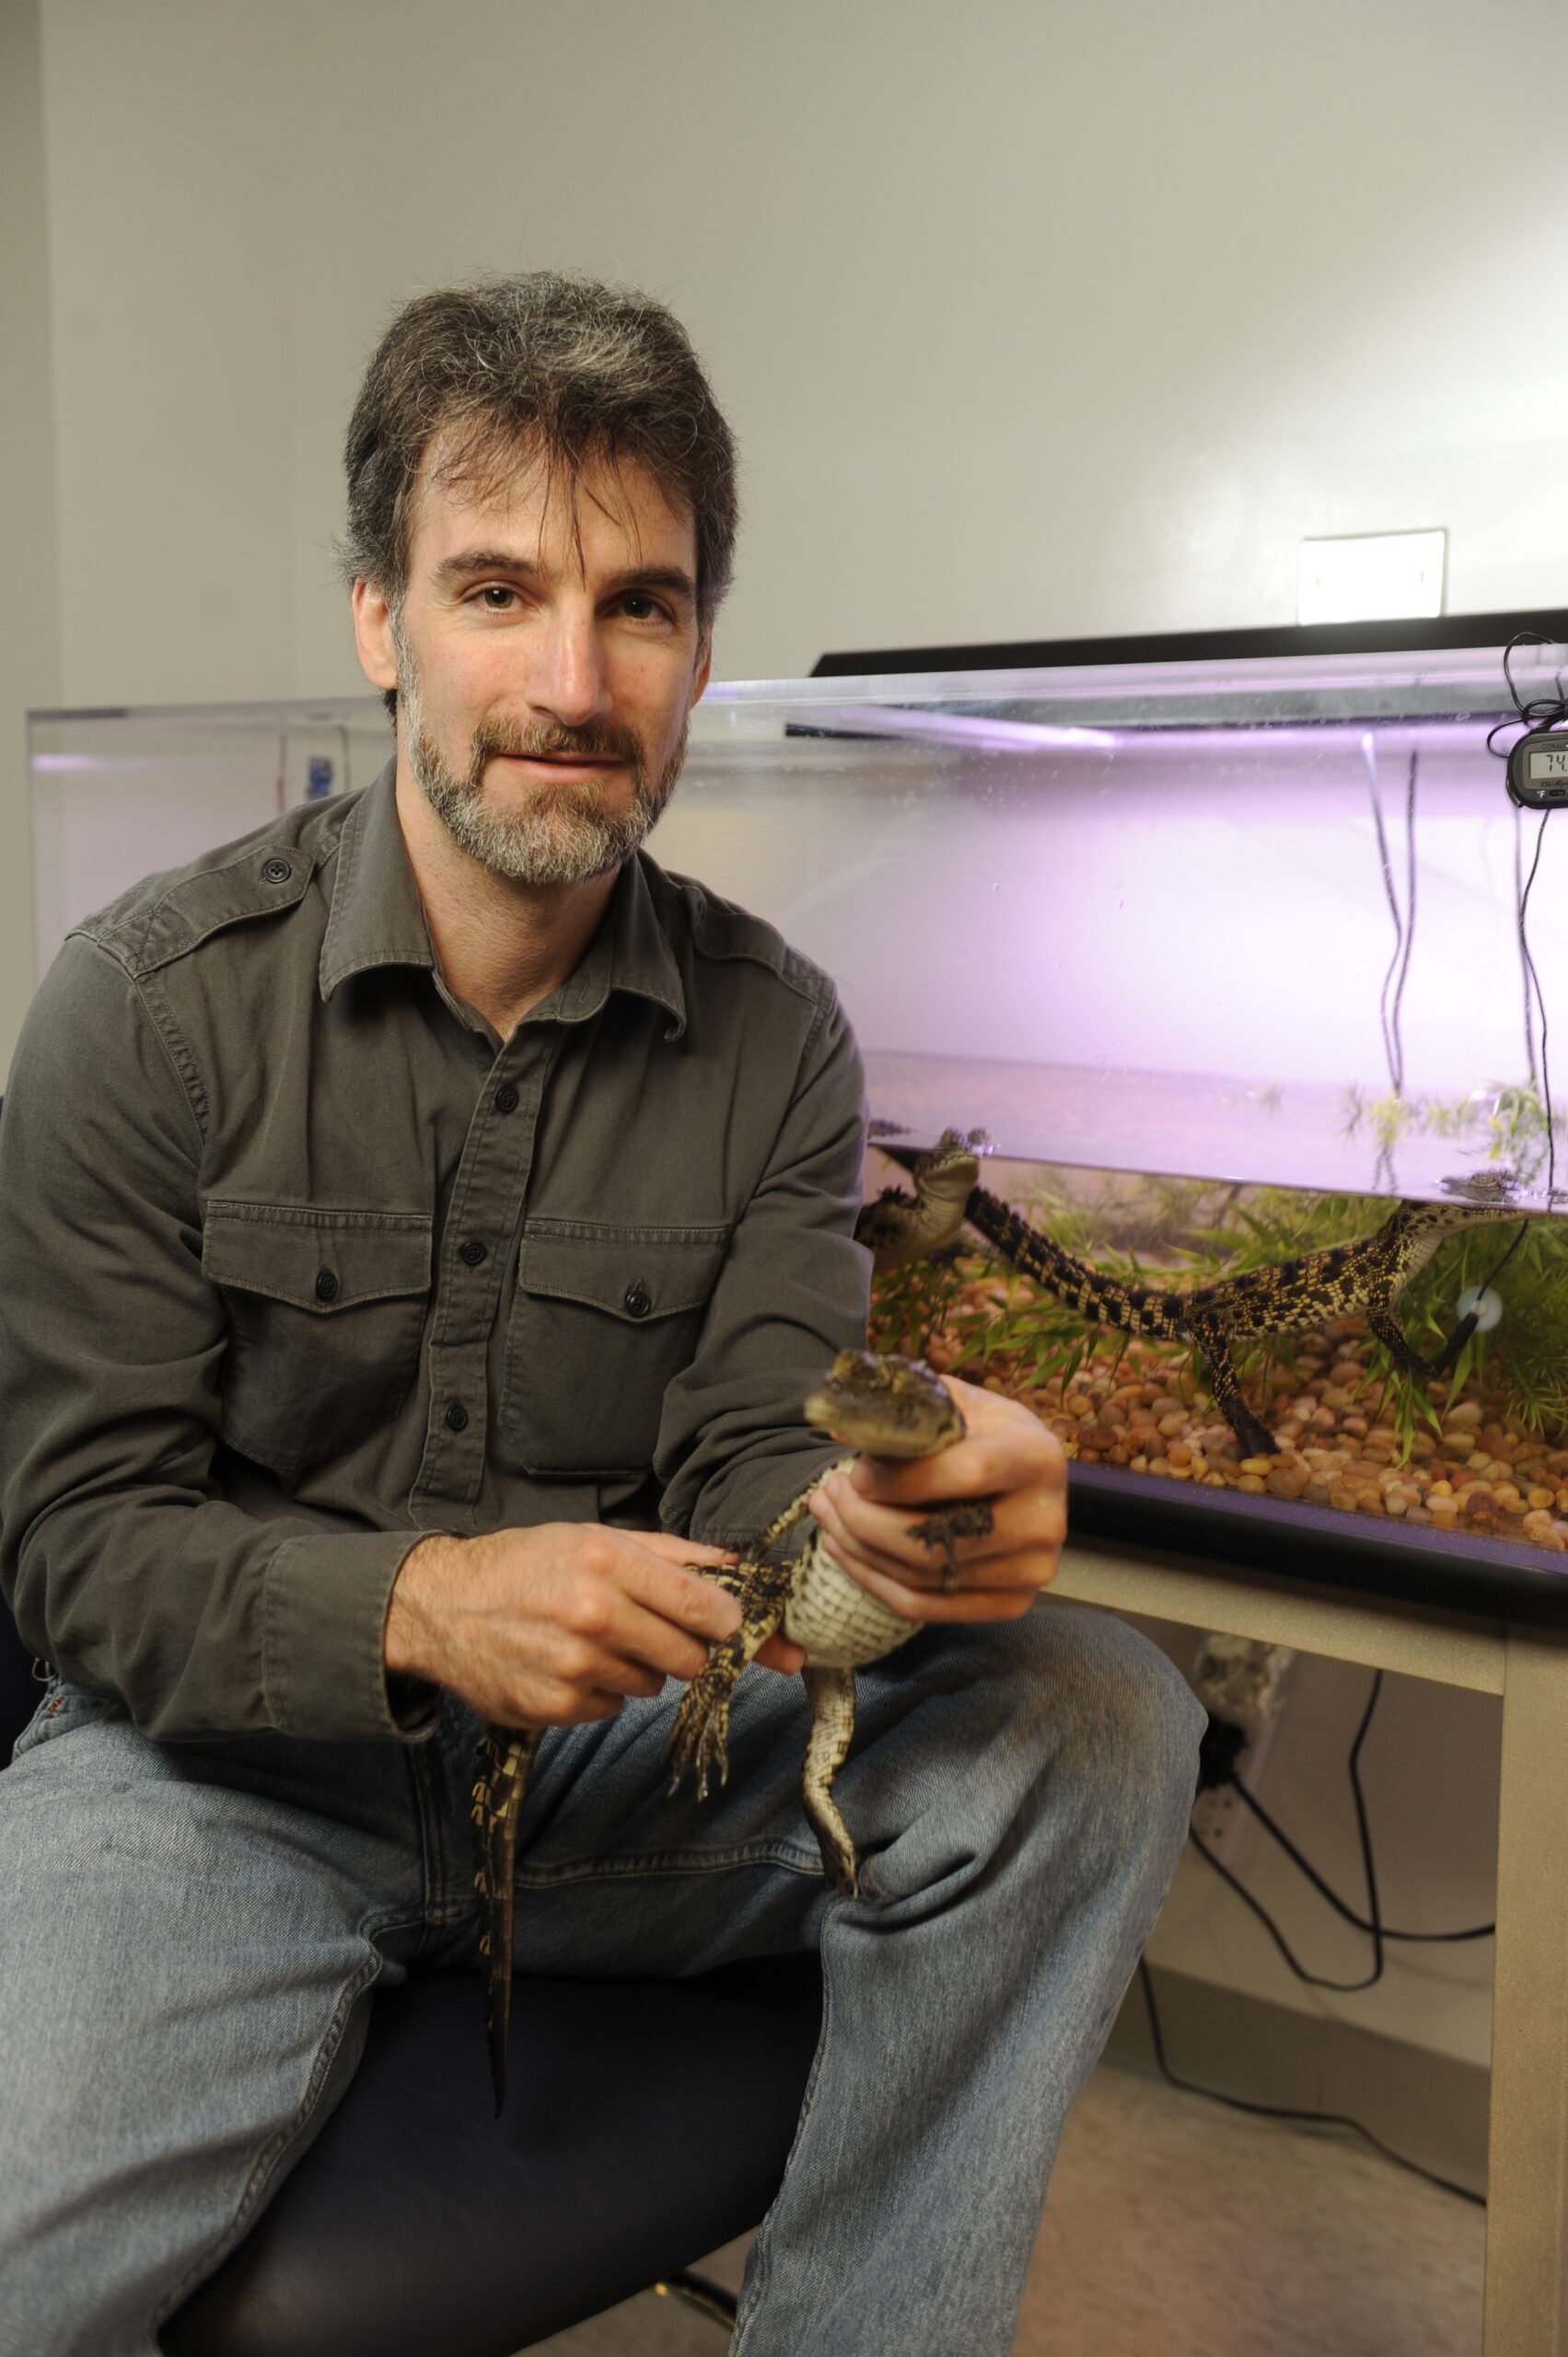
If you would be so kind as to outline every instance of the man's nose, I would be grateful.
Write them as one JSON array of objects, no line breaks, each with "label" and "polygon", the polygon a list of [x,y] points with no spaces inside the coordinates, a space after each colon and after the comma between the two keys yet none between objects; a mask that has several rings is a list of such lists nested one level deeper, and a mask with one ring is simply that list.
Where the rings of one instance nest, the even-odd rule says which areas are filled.
[{"label": "man's nose", "polygon": [[550,617],[545,629],[535,641],[528,689],[530,702],[564,726],[579,726],[607,712],[609,701],[605,672],[595,617],[590,613],[559,612]]}]

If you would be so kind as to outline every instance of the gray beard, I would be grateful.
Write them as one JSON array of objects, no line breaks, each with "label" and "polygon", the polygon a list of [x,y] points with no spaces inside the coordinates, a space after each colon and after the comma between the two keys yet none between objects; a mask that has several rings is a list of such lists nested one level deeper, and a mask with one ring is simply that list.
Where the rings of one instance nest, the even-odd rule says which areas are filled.
[{"label": "gray beard", "polygon": [[[457,774],[425,732],[412,666],[404,664],[399,692],[411,770],[430,805],[459,848],[494,875],[532,886],[564,886],[584,883],[619,868],[637,852],[667,806],[684,763],[687,726],[664,768],[650,784],[641,746],[629,731],[603,727],[508,729],[486,722],[473,734],[467,773]],[[526,809],[496,810],[483,800],[483,772],[489,761],[499,755],[535,756],[550,753],[607,756],[629,762],[633,772],[633,800],[629,809],[608,811],[600,784],[564,779],[556,786],[536,788]]]}]

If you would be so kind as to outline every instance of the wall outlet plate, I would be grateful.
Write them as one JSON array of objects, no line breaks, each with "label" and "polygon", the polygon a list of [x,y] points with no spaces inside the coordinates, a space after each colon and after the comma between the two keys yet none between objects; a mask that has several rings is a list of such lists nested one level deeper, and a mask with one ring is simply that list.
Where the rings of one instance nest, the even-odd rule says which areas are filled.
[{"label": "wall outlet plate", "polygon": [[[1216,1717],[1239,1729],[1245,1737],[1235,1761],[1236,1777],[1256,1791],[1263,1771],[1284,1701],[1285,1680],[1295,1655],[1288,1648],[1210,1631],[1201,1640],[1190,1680],[1200,1701]],[[1234,1874],[1250,1852],[1258,1829],[1257,1821],[1230,1782],[1197,1794],[1190,1823],[1208,1850]]]}]

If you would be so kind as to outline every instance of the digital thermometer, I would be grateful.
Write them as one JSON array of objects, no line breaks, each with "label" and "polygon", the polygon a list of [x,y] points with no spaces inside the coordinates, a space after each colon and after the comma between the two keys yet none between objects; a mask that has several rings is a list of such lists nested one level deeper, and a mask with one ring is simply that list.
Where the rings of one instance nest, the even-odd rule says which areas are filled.
[{"label": "digital thermometer", "polygon": [[1525,735],[1511,748],[1507,761],[1507,788],[1516,804],[1527,808],[1546,810],[1568,805],[1568,735],[1537,730]]}]

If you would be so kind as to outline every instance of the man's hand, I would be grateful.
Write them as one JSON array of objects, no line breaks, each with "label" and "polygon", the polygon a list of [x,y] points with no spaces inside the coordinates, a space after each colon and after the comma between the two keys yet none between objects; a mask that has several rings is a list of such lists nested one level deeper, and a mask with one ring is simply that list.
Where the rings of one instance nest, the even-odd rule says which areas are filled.
[{"label": "man's hand", "polygon": [[[814,1493],[810,1504],[834,1559],[866,1588],[912,1621],[964,1621],[1019,1618],[1056,1574],[1066,1523],[1066,1461],[1060,1443],[1026,1407],[956,1378],[944,1378],[965,1414],[966,1438],[935,1457],[904,1463],[862,1457],[848,1474],[834,1475]],[[910,1534],[929,1502],[988,1496],[994,1497],[991,1535],[955,1542],[962,1580],[956,1593],[943,1593],[944,1552]]]},{"label": "man's hand", "polygon": [[[683,1565],[730,1563],[725,1550],[664,1534],[623,1531],[596,1525],[553,1524],[500,1531],[470,1539],[432,1535],[411,1550],[393,1586],[383,1641],[388,1671],[425,1678],[454,1692],[483,1718],[516,1727],[574,1724],[613,1717],[626,1696],[656,1696],[667,1676],[689,1680],[705,1666],[709,1646],[738,1627],[742,1612],[735,1598]],[[804,1658],[800,1649],[775,1637],[757,1656],[770,1667],[795,1672]]]}]

